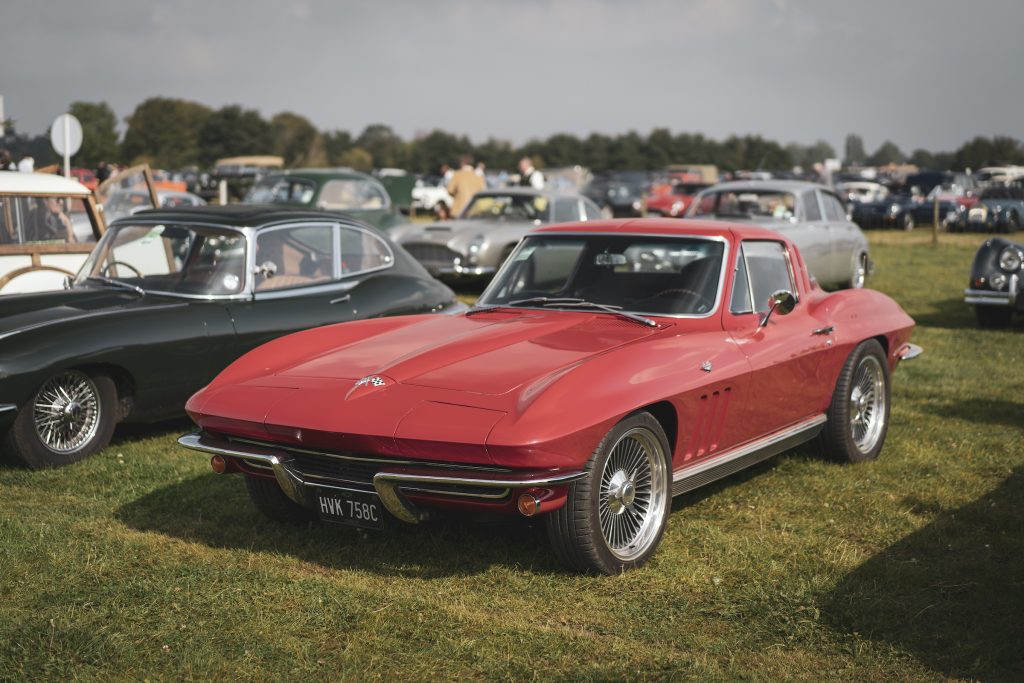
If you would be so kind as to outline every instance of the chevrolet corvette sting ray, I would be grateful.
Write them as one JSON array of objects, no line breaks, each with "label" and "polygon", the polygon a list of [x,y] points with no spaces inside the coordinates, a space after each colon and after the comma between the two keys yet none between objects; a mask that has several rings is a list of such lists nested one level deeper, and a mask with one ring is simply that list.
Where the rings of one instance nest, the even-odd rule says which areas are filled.
[{"label": "chevrolet corvette sting ray", "polygon": [[322,519],[379,529],[388,515],[415,524],[440,510],[544,516],[555,552],[577,570],[612,574],[645,563],[658,547],[673,497],[817,437],[820,451],[847,463],[874,459],[882,449],[889,420],[891,370],[922,351],[908,342],[914,323],[890,297],[864,288],[827,294],[814,283],[798,250],[783,236],[760,227],[692,220],[640,219],[553,225],[535,230],[517,247],[473,309],[459,315],[386,318],[325,327],[284,337],[249,352],[188,401],[187,411],[201,430],[180,438],[182,445],[210,454],[214,471],[242,473],[257,508],[279,520]]}]

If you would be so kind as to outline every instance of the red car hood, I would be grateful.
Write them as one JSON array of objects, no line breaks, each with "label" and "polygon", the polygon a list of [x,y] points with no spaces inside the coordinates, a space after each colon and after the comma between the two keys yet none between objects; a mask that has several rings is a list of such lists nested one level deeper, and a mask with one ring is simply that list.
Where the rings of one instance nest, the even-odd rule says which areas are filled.
[{"label": "red car hood", "polygon": [[658,330],[603,314],[544,311],[494,311],[465,316],[429,316],[422,322],[354,342],[276,372],[279,379],[321,378],[357,380],[371,375],[379,375],[401,384],[491,395],[505,394],[528,382],[630,342],[649,336]]}]

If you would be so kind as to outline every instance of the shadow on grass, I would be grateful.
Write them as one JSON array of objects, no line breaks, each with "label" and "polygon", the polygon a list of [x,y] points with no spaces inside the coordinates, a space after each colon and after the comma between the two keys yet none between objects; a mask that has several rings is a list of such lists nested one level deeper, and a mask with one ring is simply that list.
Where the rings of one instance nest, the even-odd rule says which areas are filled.
[{"label": "shadow on grass", "polygon": [[118,425],[111,440],[111,446],[115,446],[120,444],[162,435],[170,432],[176,438],[181,435],[196,430],[195,424],[188,418],[184,416],[153,423],[131,423]]},{"label": "shadow on grass", "polygon": [[[959,509],[942,511],[935,521],[872,558],[848,575],[822,602],[823,619],[835,628],[894,645],[913,654],[925,665],[946,676],[989,681],[1024,681],[1024,521],[1021,511],[1024,506],[1024,467],[1017,470],[991,493]],[[913,510],[927,513],[929,505],[907,500]]]},{"label": "shadow on grass", "polygon": [[265,519],[249,500],[241,476],[225,476],[209,473],[154,491],[117,509],[115,517],[136,530],[158,533],[211,547],[284,554],[331,569],[357,569],[379,574],[425,578],[479,574],[494,565],[513,567],[541,573],[564,573],[547,544],[542,524],[529,524],[521,518],[484,518],[467,521],[465,516],[413,525],[391,520],[383,532],[367,531],[324,522],[290,526]]},{"label": "shadow on grass", "polygon": [[1010,427],[1024,427],[1024,403],[1005,399],[988,399],[971,398],[928,408],[930,412],[943,417],[963,420],[973,423],[989,424]]},{"label": "shadow on grass", "polygon": [[[965,303],[962,297],[930,302],[930,312],[912,315],[919,326],[949,329],[980,329],[973,306]],[[1016,315],[1007,329],[1013,331],[1024,331],[1024,316]]]}]

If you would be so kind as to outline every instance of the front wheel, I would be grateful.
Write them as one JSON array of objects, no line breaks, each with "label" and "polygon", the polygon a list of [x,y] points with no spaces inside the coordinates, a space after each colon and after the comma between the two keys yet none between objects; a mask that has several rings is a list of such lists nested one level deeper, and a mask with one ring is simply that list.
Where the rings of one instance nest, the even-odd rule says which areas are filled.
[{"label": "front wheel", "polygon": [[565,563],[581,571],[612,575],[644,564],[655,552],[663,534],[670,506],[671,494],[670,449],[663,428],[650,413],[640,412],[625,418],[609,431],[586,464],[587,478],[571,485],[566,505],[547,516],[547,531],[554,550]]},{"label": "front wheel", "polygon": [[243,475],[250,498],[259,511],[272,520],[288,524],[304,524],[316,519],[316,515],[302,506],[293,501],[285,495],[277,481],[248,475]]},{"label": "front wheel", "polygon": [[25,465],[33,469],[63,466],[93,455],[108,444],[116,423],[117,392],[113,380],[104,374],[90,374],[77,370],[65,370],[49,377],[21,410],[6,437],[5,449]]},{"label": "front wheel", "polygon": [[841,370],[827,414],[827,421],[820,436],[821,445],[826,453],[834,459],[845,462],[861,462],[877,458],[882,448],[887,431],[891,394],[890,375],[884,350],[878,341],[872,339],[861,343],[852,352]]}]

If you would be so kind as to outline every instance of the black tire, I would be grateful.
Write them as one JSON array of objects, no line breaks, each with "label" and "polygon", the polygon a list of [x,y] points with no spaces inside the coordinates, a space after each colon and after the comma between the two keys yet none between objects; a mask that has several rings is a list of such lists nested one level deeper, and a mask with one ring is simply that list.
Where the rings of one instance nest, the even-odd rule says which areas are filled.
[{"label": "black tire", "polygon": [[[827,421],[819,437],[820,445],[827,456],[841,462],[862,462],[877,458],[884,444],[889,420],[891,397],[890,375],[885,352],[879,343],[874,339],[861,342],[849,356],[839,375],[830,406],[827,412]],[[859,437],[857,417],[862,416],[863,435]],[[858,412],[853,409],[854,403],[859,403]],[[864,372],[869,373],[870,377],[864,377]]]},{"label": "black tire", "polygon": [[279,522],[289,524],[306,524],[317,519],[315,513],[294,502],[286,496],[276,481],[248,475],[243,475],[250,498],[261,513],[270,519]]},{"label": "black tire", "polygon": [[900,225],[902,229],[906,231],[913,231],[916,225],[915,220],[911,212],[908,211],[902,215],[900,221]]},{"label": "black tire", "polygon": [[975,312],[980,328],[999,329],[1007,328],[1011,324],[1013,313],[1013,309],[1006,307],[983,305],[975,305]]},{"label": "black tire", "polygon": [[[3,442],[4,450],[18,462],[32,469],[40,469],[64,466],[86,458],[98,452],[109,443],[117,422],[117,393],[115,384],[110,377],[99,373],[89,374],[79,370],[65,370],[54,374],[47,378],[20,411]],[[73,388],[74,401],[65,401],[65,395],[50,393],[58,387]]]},{"label": "black tire", "polygon": [[[547,533],[555,552],[564,563],[579,571],[612,575],[643,565],[655,553],[660,542],[671,506],[671,451],[663,429],[650,413],[638,412],[625,418],[612,428],[597,447],[586,465],[587,478],[570,485],[568,499],[563,507],[546,516]],[[607,536],[627,530],[627,515],[637,523],[637,529],[628,528],[630,536],[626,543],[613,546]],[[642,475],[630,479],[622,465],[623,461],[635,462]],[[607,522],[602,524],[602,505]],[[630,460],[629,452],[638,460]]]},{"label": "black tire", "polygon": [[1014,233],[1018,231],[1020,227],[1020,219],[1016,213],[1011,213],[1007,220],[1005,232],[1010,233]]}]

